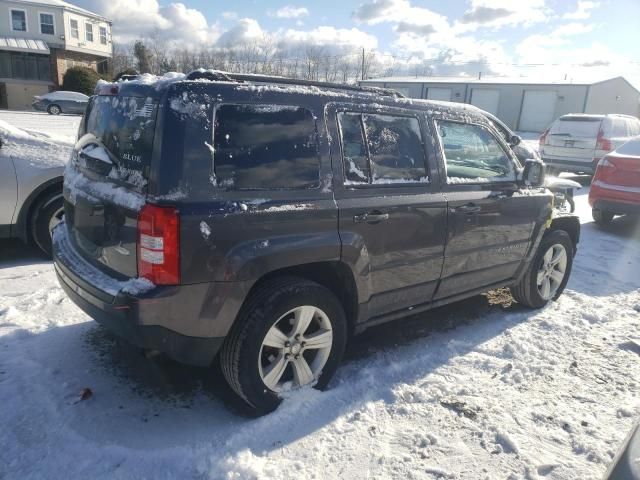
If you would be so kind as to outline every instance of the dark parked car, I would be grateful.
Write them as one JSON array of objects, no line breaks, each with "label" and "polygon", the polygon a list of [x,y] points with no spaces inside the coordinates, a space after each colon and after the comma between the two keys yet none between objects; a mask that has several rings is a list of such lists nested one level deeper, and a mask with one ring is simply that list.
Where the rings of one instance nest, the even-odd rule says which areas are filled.
[{"label": "dark parked car", "polygon": [[58,115],[62,113],[71,114],[83,114],[90,98],[82,93],[66,91],[56,91],[40,96],[34,96],[34,100],[32,106],[35,110],[48,112],[49,114]]},{"label": "dark parked car", "polygon": [[310,384],[324,388],[338,367],[349,336],[375,325],[508,285],[519,303],[536,309],[559,297],[567,283],[579,236],[579,221],[573,216],[552,217],[552,195],[543,188],[544,167],[534,159],[519,171],[512,151],[488,120],[474,108],[405,99],[390,91],[199,71],[187,76],[106,85],[90,102],[65,178],[65,222],[56,227],[53,237],[55,264],[60,283],[72,300],[100,323],[145,349],[159,350],[186,364],[209,365],[218,353],[224,375],[237,394],[260,413],[276,408],[284,391]]}]

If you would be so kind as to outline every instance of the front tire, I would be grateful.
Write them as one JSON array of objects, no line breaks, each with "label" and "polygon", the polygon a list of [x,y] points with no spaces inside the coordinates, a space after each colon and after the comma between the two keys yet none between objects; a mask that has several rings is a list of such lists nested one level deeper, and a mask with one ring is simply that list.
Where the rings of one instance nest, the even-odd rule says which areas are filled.
[{"label": "front tire", "polygon": [[57,105],[56,104],[52,104],[47,107],[47,112],[52,115],[58,115],[62,113],[62,112],[61,108]]},{"label": "front tire", "polygon": [[610,224],[614,217],[614,213],[594,208],[592,211],[592,216],[595,223],[600,226],[605,226]]},{"label": "front tire", "polygon": [[574,253],[574,245],[568,233],[562,230],[555,230],[544,236],[532,261],[520,282],[511,288],[511,292],[515,300],[519,303],[530,308],[542,308],[551,301],[557,299],[562,293],[568,281],[571,272]]},{"label": "front tire", "polygon": [[64,214],[62,193],[58,191],[54,191],[45,195],[35,203],[30,218],[30,229],[31,237],[40,250],[49,258],[51,257],[52,249],[51,231],[59,222]]},{"label": "front tire", "polygon": [[270,281],[259,288],[242,309],[235,324],[222,347],[220,358],[223,374],[234,391],[259,414],[271,413],[279,404],[284,392],[310,385],[320,389],[325,388],[338,367],[343,355],[347,337],[347,325],[344,310],[335,295],[326,288],[314,282],[294,277],[285,277]]}]

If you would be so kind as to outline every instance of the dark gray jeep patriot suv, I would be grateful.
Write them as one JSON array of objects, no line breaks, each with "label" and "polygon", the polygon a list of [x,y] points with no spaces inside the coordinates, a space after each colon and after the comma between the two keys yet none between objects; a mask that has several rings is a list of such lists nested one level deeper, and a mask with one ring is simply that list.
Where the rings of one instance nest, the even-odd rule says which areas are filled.
[{"label": "dark gray jeep patriot suv", "polygon": [[375,325],[500,287],[510,287],[517,302],[536,309],[559,297],[568,281],[579,236],[578,218],[554,213],[551,194],[543,188],[544,166],[532,159],[521,169],[510,147],[479,110],[459,104],[406,99],[391,91],[199,70],[186,76],[176,74],[101,85],[89,103],[64,180],[65,219],[53,232],[55,267],[61,286],[78,306],[104,326],[142,348],[160,351],[183,363],[208,366],[218,355],[224,375],[235,392],[259,413],[275,409],[283,392],[306,385],[325,387],[338,367],[349,336]]}]

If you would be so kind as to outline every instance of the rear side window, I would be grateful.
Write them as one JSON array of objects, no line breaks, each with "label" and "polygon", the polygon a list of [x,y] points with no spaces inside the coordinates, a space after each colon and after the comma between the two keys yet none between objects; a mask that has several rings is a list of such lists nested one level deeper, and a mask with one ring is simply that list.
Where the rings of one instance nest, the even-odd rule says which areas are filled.
[{"label": "rear side window", "polygon": [[298,189],[315,188],[319,186],[319,159],[316,127],[314,117],[308,109],[295,106],[263,105],[222,105],[216,108],[215,117],[213,151],[215,179],[217,185],[233,189]]},{"label": "rear side window", "polygon": [[363,114],[351,112],[340,112],[338,116],[341,135],[345,181],[347,185],[366,184],[414,183],[428,181],[423,143],[418,119],[414,117],[382,114]]},{"label": "rear side window", "polygon": [[640,135],[640,121],[633,119],[629,119],[628,121],[628,125],[630,136],[634,137]]},{"label": "rear side window", "polygon": [[93,98],[89,107],[86,122],[86,132],[93,135],[111,155],[117,164],[117,170],[122,180],[133,179],[137,182],[141,174],[144,179],[148,178],[152,152],[158,103],[151,98],[137,97],[99,96]]},{"label": "rear side window", "polygon": [[514,163],[505,152],[498,141],[489,130],[478,125],[444,121],[437,121],[438,131],[441,141],[445,158],[448,183],[478,183],[490,181],[515,181]]},{"label": "rear side window", "polygon": [[630,136],[627,127],[627,123],[625,119],[621,118],[613,118],[612,123],[612,137],[625,137]]}]

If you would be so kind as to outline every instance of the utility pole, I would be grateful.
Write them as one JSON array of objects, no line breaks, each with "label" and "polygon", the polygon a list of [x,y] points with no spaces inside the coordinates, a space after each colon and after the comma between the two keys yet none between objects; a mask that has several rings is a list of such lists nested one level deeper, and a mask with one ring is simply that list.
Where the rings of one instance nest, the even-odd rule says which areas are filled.
[{"label": "utility pole", "polygon": [[365,50],[363,47],[362,52],[362,63],[361,80],[364,80],[365,78]]}]

